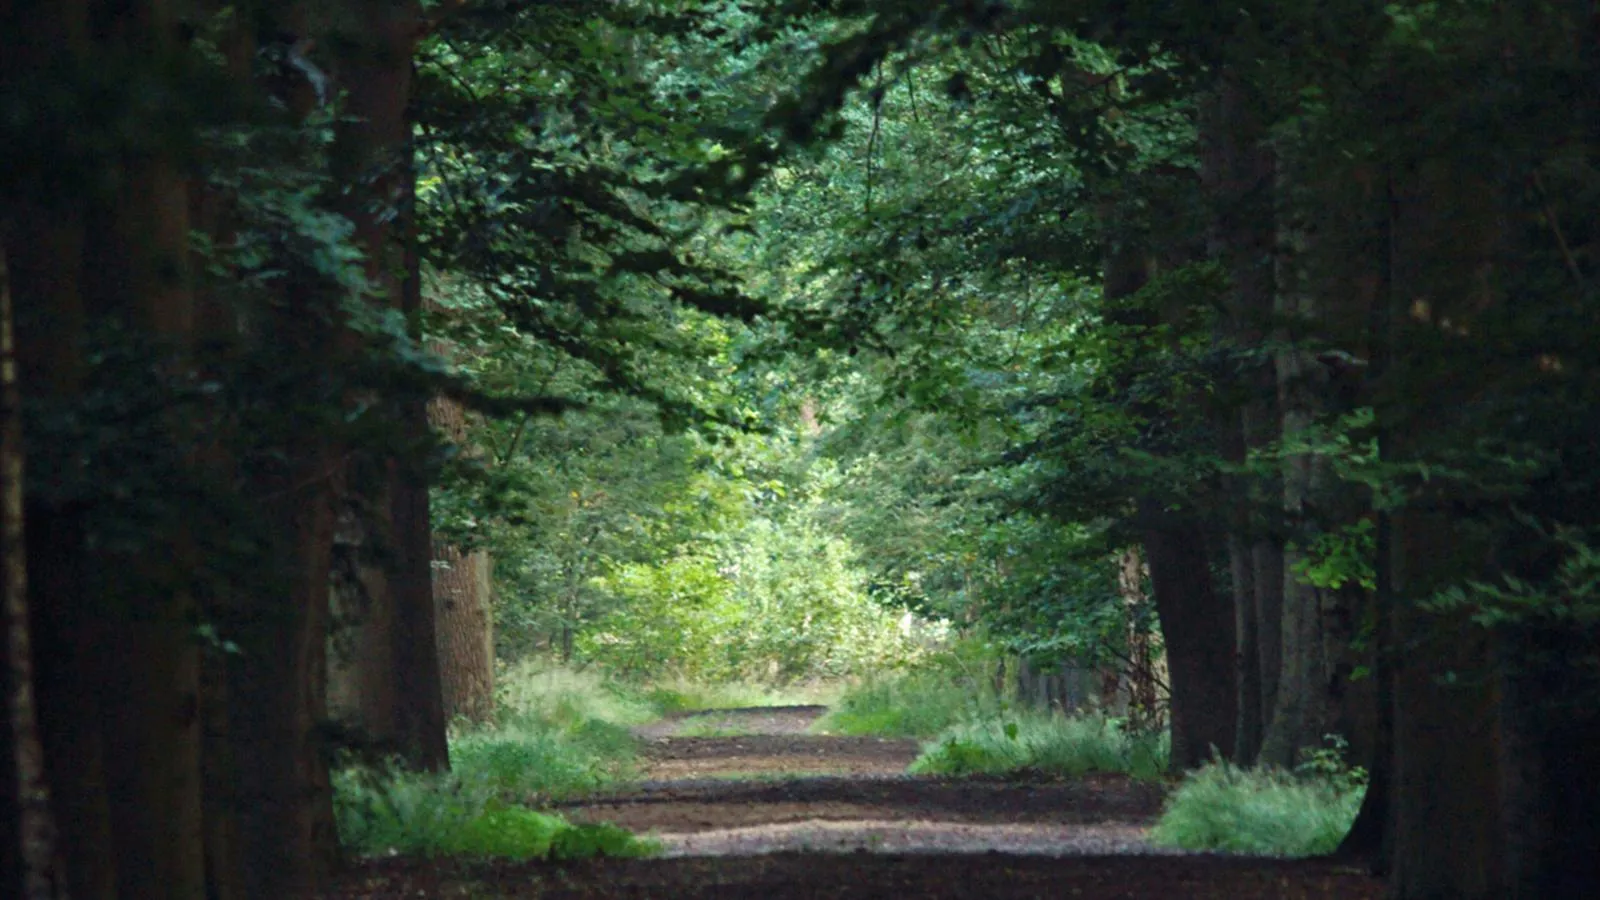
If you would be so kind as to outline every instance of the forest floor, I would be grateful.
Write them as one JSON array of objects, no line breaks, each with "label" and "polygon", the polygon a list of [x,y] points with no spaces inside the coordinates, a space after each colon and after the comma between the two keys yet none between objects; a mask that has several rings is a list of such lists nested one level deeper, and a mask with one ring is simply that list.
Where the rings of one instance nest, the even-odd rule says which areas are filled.
[{"label": "forest floor", "polygon": [[646,764],[645,779],[625,792],[575,801],[559,810],[574,821],[608,821],[656,837],[665,850],[657,859],[552,863],[386,860],[361,864],[329,898],[423,897],[680,898],[1018,898],[1254,900],[1382,897],[1382,882],[1323,861],[1290,861],[1180,853],[1150,845],[1143,836],[1160,812],[1164,787],[1119,776],[1094,776],[1064,781],[915,777],[904,774],[919,748],[915,741],[809,734],[823,707],[791,707],[719,711],[672,718],[640,729]]}]

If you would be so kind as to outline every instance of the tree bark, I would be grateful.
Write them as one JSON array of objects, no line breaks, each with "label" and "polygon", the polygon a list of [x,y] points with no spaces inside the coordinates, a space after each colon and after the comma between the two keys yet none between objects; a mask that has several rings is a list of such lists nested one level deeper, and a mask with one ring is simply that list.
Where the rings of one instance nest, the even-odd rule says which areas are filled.
[{"label": "tree bark", "polygon": [[1142,501],[1140,517],[1147,522],[1144,545],[1170,673],[1171,769],[1176,773],[1202,766],[1215,753],[1229,759],[1234,753],[1237,692],[1235,677],[1233,614],[1228,599],[1214,591],[1204,533],[1197,523],[1178,521],[1149,501]]},{"label": "tree bark", "polygon": [[462,719],[476,723],[488,721],[494,715],[494,667],[493,630],[490,600],[492,585],[490,556],[484,551],[475,551],[465,554],[450,545],[439,545],[435,555],[434,591],[437,605],[439,652],[446,713],[451,720]]},{"label": "tree bark", "polygon": [[[398,454],[368,453],[368,478],[351,481],[353,512],[372,524],[355,532],[366,543],[355,548],[356,581],[366,588],[354,663],[356,720],[376,744],[393,746],[415,769],[448,768],[442,688],[439,683],[435,613],[431,580],[431,538],[426,483],[406,454],[416,455],[427,432],[422,400],[401,397],[384,408],[403,448]],[[373,299],[407,315],[415,337],[421,299],[416,287],[407,284],[403,238],[392,225],[396,216],[406,217],[414,194],[409,107],[413,57],[424,23],[420,5],[412,0],[358,0],[347,9],[338,77],[346,93],[346,119],[339,130],[335,151],[336,172],[353,199],[344,210],[355,226],[355,241],[367,254],[367,277],[379,294]]]},{"label": "tree bark", "polygon": [[[1468,578],[1492,577],[1488,546],[1457,523],[1443,489],[1423,485],[1395,517],[1388,551],[1396,605],[1391,616],[1396,661],[1393,692],[1394,866],[1389,880],[1397,900],[1502,898],[1508,894],[1504,798],[1502,691],[1492,669],[1493,650],[1489,636],[1465,612],[1433,613],[1419,605],[1442,588]],[[1456,377],[1445,322],[1471,322],[1473,311],[1493,302],[1489,268],[1496,239],[1498,197],[1490,184],[1464,160],[1424,159],[1396,183],[1406,190],[1396,198],[1390,320],[1392,353],[1384,394],[1407,401],[1389,407],[1387,459],[1400,463],[1428,460],[1451,435],[1455,413],[1477,391],[1478,379]]]},{"label": "tree bark", "polygon": [[1144,608],[1149,601],[1145,587],[1149,572],[1138,546],[1125,548],[1118,556],[1118,589],[1123,601],[1127,631],[1128,656],[1126,678],[1128,689],[1128,718],[1134,726],[1142,729],[1160,724],[1161,708],[1160,676],[1152,636],[1141,623]]},{"label": "tree bark", "polygon": [[31,900],[49,900],[65,894],[56,869],[55,831],[37,722],[26,569],[22,401],[14,336],[10,282],[4,243],[0,241],[0,705],[4,718],[0,740],[0,894]]},{"label": "tree bark", "polygon": [[[1275,440],[1280,429],[1273,410],[1276,393],[1271,367],[1262,360],[1264,339],[1277,288],[1272,253],[1275,243],[1275,158],[1261,120],[1239,78],[1225,70],[1204,103],[1202,118],[1202,182],[1211,212],[1207,239],[1209,256],[1225,265],[1230,281],[1224,315],[1219,318],[1217,340],[1232,358],[1219,380],[1220,407],[1216,418],[1222,458],[1241,467],[1252,453]],[[1264,527],[1260,505],[1276,495],[1275,479],[1239,474],[1225,477],[1227,539],[1235,618],[1237,683],[1239,688],[1236,761],[1246,765],[1255,762],[1276,702],[1280,651],[1281,565],[1274,566],[1277,542]]]}]

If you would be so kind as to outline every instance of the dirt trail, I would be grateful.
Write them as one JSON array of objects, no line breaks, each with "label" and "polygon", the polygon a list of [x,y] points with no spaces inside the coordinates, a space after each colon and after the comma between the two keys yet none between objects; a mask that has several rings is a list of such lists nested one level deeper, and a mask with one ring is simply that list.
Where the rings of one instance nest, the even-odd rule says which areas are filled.
[{"label": "dirt trail", "polygon": [[915,742],[816,735],[807,730],[825,710],[819,706],[731,710],[677,717],[639,729],[646,763],[645,780],[627,791],[566,804],[560,811],[574,821],[608,821],[655,836],[666,848],[662,859],[596,860],[562,865],[395,861],[368,865],[362,890],[337,897],[761,898],[1011,898],[1036,897],[1266,900],[1270,898],[1379,898],[1382,882],[1321,862],[1276,861],[1178,854],[1148,844],[1146,830],[1160,812],[1163,788],[1117,776],[1096,776],[1059,782],[913,777],[904,772],[919,750]]},{"label": "dirt trail", "polygon": [[808,730],[825,711],[823,707],[728,710],[676,718],[640,730],[646,742],[646,780],[638,788],[615,796],[588,799],[563,810],[573,820],[608,821],[658,837],[669,856],[751,855],[790,851],[937,853],[1008,853],[1058,856],[1161,852],[1144,841],[1144,829],[1160,811],[1161,790],[1114,776],[1047,784],[909,777],[903,773],[919,751],[916,741],[815,735]]}]

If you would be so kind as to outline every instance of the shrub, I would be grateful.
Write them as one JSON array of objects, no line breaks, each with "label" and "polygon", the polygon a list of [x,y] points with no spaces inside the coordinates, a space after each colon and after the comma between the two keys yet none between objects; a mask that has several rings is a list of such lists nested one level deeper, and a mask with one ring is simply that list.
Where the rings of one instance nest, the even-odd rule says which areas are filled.
[{"label": "shrub", "polygon": [[1297,857],[1327,854],[1335,850],[1355,819],[1364,793],[1364,772],[1330,764],[1326,750],[1312,754],[1312,763],[1295,773],[1267,769],[1247,770],[1219,760],[1191,773],[1168,800],[1165,811],[1150,837],[1155,843],[1195,850],[1218,850],[1260,855]]},{"label": "shrub", "polygon": [[1166,767],[1171,749],[1167,735],[1129,734],[1118,720],[1097,716],[1070,717],[1036,712],[1016,712],[1007,714],[993,714],[951,726],[929,743],[911,767],[913,773],[951,775],[1031,773],[1055,777],[1075,777],[1091,772],[1116,772],[1148,779],[1159,778]]}]

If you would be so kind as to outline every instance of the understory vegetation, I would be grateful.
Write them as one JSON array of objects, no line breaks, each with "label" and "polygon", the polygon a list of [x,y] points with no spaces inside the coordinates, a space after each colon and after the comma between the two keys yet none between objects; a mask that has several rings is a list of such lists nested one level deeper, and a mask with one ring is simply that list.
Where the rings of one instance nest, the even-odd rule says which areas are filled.
[{"label": "understory vegetation", "polygon": [[437,773],[410,772],[381,760],[349,766],[336,773],[334,788],[341,840],[358,853],[481,856],[515,858],[576,858],[595,855],[625,856],[648,855],[654,846],[620,829],[602,825],[576,825],[539,808],[551,802],[622,785],[637,775],[636,741],[627,727],[657,718],[661,710],[626,695],[597,674],[550,666],[522,665],[501,682],[497,712],[492,722],[461,725],[450,733],[450,771]]},{"label": "understory vegetation", "polygon": [[1333,854],[1354,823],[1367,786],[1367,774],[1359,767],[1350,767],[1343,758],[1343,744],[1336,742],[1333,747],[1314,751],[1308,762],[1292,772],[1270,769],[1245,769],[1220,759],[1188,774],[1170,797],[1160,820],[1151,833],[1153,843],[1193,850],[1212,850],[1248,854],[1297,857]]},{"label": "understory vegetation", "polygon": [[1049,777],[1073,777],[1091,773],[1121,773],[1143,779],[1158,779],[1167,773],[1171,748],[1165,733],[1129,733],[1121,721],[1094,714],[1070,716],[1058,712],[1018,711],[991,715],[950,726],[928,743],[909,771],[919,774],[946,775],[1006,775],[1019,774]]}]

